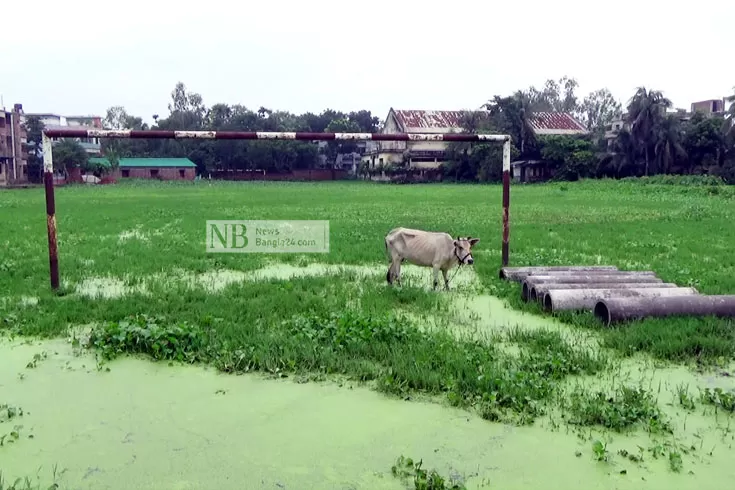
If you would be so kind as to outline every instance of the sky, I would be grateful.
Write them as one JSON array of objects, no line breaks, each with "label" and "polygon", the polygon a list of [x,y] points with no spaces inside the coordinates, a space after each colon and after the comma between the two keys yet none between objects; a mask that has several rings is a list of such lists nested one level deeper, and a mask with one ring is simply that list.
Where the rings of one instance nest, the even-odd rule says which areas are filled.
[{"label": "sky", "polygon": [[295,112],[320,112],[327,108],[345,111],[368,109],[383,120],[389,109],[474,110],[495,95],[506,95],[533,85],[540,88],[548,78],[575,77],[579,83],[578,98],[606,86],[624,106],[638,86],[661,90],[679,107],[689,108],[690,102],[733,95],[735,88],[735,64],[730,62],[732,46],[731,28],[735,7],[733,0],[703,0],[677,3],[630,0],[600,3],[580,0],[460,1],[374,0],[366,3],[329,0],[253,2],[142,0],[120,2],[35,0],[29,8],[25,2],[2,2],[0,13],[3,33],[0,44],[0,94],[7,109],[20,102],[25,112],[47,112],[65,115],[104,115],[108,106],[121,105],[150,124],[153,113],[165,118],[172,89],[179,80],[191,91],[201,94],[207,107],[219,102]]}]

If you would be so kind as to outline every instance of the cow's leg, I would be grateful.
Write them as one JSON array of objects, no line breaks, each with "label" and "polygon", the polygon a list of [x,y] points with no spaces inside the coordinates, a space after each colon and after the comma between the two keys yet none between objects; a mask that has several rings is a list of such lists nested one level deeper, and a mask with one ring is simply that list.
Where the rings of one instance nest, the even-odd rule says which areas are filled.
[{"label": "cow's leg", "polygon": [[433,268],[433,290],[436,290],[438,285],[438,276],[440,268],[438,265],[434,265]]},{"label": "cow's leg", "polygon": [[442,273],[445,285],[445,290],[448,291],[449,291],[450,287],[449,289],[448,271],[446,268],[442,268]]},{"label": "cow's leg", "polygon": [[388,239],[386,239],[386,250],[389,254],[391,262],[386,275],[386,279],[388,283],[392,285],[395,279],[400,272],[396,267],[396,262],[400,263],[401,257],[393,242],[389,243]]},{"label": "cow's leg", "polygon": [[397,261],[395,268],[396,281],[398,285],[398,286],[402,286],[401,283],[401,277],[400,279],[401,271],[401,266],[402,262],[406,259],[400,258]]}]

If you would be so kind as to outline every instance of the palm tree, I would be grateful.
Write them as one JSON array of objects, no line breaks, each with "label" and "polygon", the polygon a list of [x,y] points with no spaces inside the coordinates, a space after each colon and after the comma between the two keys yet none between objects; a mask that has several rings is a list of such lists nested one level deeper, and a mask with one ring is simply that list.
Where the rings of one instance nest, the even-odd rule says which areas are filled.
[{"label": "palm tree", "polygon": [[531,109],[531,102],[528,96],[521,91],[518,91],[510,97],[502,97],[496,96],[482,106],[489,111],[491,119],[497,116],[502,116],[512,136],[516,137],[519,142],[519,146],[520,154],[524,157],[527,144],[535,146],[536,142],[535,133],[530,121],[533,113]]},{"label": "palm tree", "polygon": [[630,132],[624,128],[619,131],[613,143],[612,152],[608,155],[611,159],[611,163],[618,177],[635,168],[638,155],[636,143]]},{"label": "palm tree", "polygon": [[[724,148],[721,154],[720,164],[722,165],[725,154],[735,151],[735,94],[725,98],[726,102],[731,103],[726,113],[722,128],[722,136]],[[733,92],[735,92],[735,87],[733,87]]]},{"label": "palm tree", "polygon": [[649,90],[644,87],[639,87],[634,95],[630,100],[628,104],[628,121],[631,126],[631,133],[637,143],[643,146],[645,162],[645,175],[649,175],[649,163],[650,159],[649,152],[650,148],[655,144],[655,136],[654,131],[660,121],[665,117],[666,109],[670,108],[673,104],[668,98],[664,97],[661,91]]},{"label": "palm tree", "polygon": [[655,154],[656,164],[658,172],[669,173],[672,163],[679,157],[686,158],[687,154],[682,145],[682,135],[678,120],[673,117],[665,117],[655,125],[654,130],[655,144],[654,148]]}]

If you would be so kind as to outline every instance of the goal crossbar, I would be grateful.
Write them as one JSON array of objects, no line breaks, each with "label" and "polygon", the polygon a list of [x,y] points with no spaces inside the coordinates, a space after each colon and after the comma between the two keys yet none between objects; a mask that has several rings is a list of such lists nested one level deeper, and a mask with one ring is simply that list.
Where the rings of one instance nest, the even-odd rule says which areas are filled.
[{"label": "goal crossbar", "polygon": [[94,129],[55,129],[43,131],[45,135],[52,138],[60,137],[65,138],[122,138],[145,139],[198,139],[243,140],[290,140],[313,141],[352,140],[369,141],[433,141],[456,142],[503,142],[510,141],[510,135],[490,134],[458,133],[369,133],[303,132],[199,131],[177,130],[116,130]]},{"label": "goal crossbar", "polygon": [[220,140],[287,140],[310,141],[431,141],[481,143],[495,142],[503,142],[502,163],[503,176],[502,199],[502,268],[509,265],[509,225],[511,136],[502,134],[446,133],[349,133],[327,132],[275,132],[243,131],[200,131],[178,130],[121,130],[68,128],[70,129],[48,129],[42,131],[44,182],[46,203],[49,258],[51,287],[56,291],[59,287],[57,232],[53,175],[52,138],[101,138],[124,139],[197,139]]}]

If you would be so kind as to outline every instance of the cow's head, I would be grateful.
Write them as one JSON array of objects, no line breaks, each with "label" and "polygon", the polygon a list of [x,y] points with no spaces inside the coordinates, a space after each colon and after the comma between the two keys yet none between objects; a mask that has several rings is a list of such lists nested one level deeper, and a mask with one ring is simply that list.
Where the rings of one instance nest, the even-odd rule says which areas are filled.
[{"label": "cow's head", "polygon": [[454,246],[455,248],[454,252],[458,259],[461,264],[466,264],[470,265],[474,263],[474,260],[472,256],[471,249],[475,244],[479,242],[480,238],[465,237],[467,238],[458,237],[454,242]]}]

